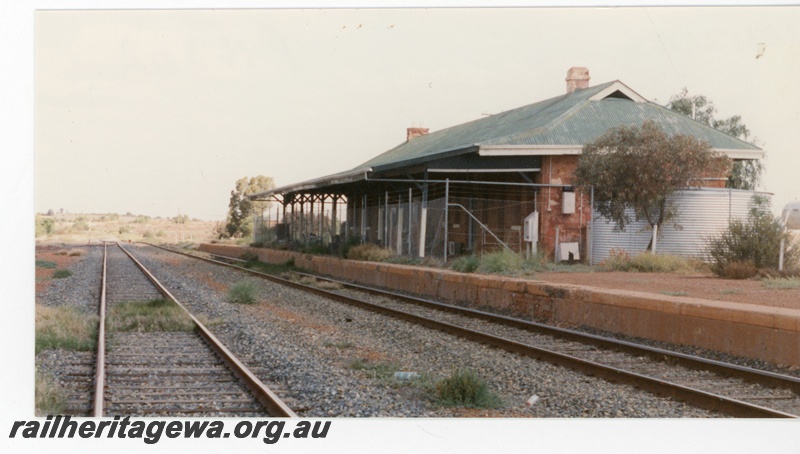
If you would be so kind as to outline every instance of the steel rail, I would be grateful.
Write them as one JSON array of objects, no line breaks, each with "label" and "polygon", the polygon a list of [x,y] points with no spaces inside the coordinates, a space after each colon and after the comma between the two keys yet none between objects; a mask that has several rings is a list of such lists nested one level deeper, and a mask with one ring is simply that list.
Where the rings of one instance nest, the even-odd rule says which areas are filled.
[{"label": "steel rail", "polygon": [[339,284],[344,287],[377,295],[390,297],[420,306],[476,318],[511,327],[525,330],[530,332],[546,334],[604,348],[635,354],[645,354],[655,360],[665,361],[693,369],[710,371],[725,376],[733,376],[767,386],[785,388],[800,394],[800,378],[729,363],[636,343],[520,319],[417,297],[381,289],[343,281],[303,272],[295,272],[296,274]]},{"label": "steel rail", "polygon": [[216,351],[237,377],[241,379],[251,391],[256,398],[268,411],[273,417],[283,417],[298,418],[297,414],[291,409],[235,356],[231,351],[227,349],[217,337],[207,328],[164,286],[160,283],[150,271],[146,268],[127,250],[121,244],[117,243],[118,247],[128,255],[131,259],[165,297],[182,308],[195,324],[198,332],[211,348]]},{"label": "steel rail", "polygon": [[[631,342],[553,326],[445,303],[378,288],[353,283],[313,274],[295,271],[299,275],[336,283],[344,287],[377,295],[390,297],[424,307],[440,310],[481,319],[513,328],[523,329],[531,332],[551,335],[604,348],[610,348],[625,352],[637,354],[645,354],[654,359],[664,361],[690,368],[710,371],[725,376],[733,376],[764,385],[789,389],[800,395],[800,378],[738,365]],[[228,266],[240,267],[171,249],[153,245],[169,251]],[[245,262],[235,258],[216,256],[241,262]]]},{"label": "steel rail", "polygon": [[[493,335],[430,319],[411,313],[385,307],[352,297],[306,285],[227,263],[154,245],[150,245],[167,251],[184,255],[219,265],[228,266],[267,280],[375,312],[401,319],[442,331],[464,338],[493,346],[508,351],[539,359],[590,375],[599,377],[611,382],[628,384],[660,396],[681,400],[709,410],[717,411],[737,417],[760,418],[797,418],[798,416],[720,395],[605,365]],[[622,342],[606,338],[613,343]],[[592,336],[598,339],[606,339],[599,336]],[[631,348],[636,344],[629,343]]]},{"label": "steel rail", "polygon": [[103,259],[99,313],[96,363],[95,386],[93,408],[93,417],[104,417],[105,366],[105,326],[106,304],[107,250],[107,245],[104,241],[103,248]]}]

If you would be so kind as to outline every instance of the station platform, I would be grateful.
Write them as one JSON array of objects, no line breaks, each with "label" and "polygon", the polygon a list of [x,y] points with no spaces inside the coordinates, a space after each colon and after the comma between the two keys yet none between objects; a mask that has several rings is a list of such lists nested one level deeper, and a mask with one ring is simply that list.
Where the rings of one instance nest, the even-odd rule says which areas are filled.
[{"label": "station platform", "polygon": [[199,251],[237,258],[249,252],[257,255],[262,262],[283,263],[293,258],[295,265],[311,272],[370,286],[380,287],[480,309],[490,309],[506,314],[562,326],[583,327],[675,344],[693,346],[790,367],[800,367],[800,309],[652,293],[493,275],[463,273],[443,269],[351,260],[286,251],[215,244],[202,244]]}]

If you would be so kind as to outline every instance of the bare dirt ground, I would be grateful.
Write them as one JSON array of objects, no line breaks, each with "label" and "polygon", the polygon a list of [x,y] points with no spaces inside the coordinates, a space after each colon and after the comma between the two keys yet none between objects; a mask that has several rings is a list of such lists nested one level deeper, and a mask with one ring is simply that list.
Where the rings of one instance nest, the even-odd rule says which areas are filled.
[{"label": "bare dirt ground", "polygon": [[603,272],[577,273],[549,272],[537,273],[536,279],[557,283],[564,283],[584,285],[603,288],[635,291],[740,303],[745,303],[795,309],[800,309],[800,288],[792,289],[776,289],[766,288],[763,280],[734,280],[718,278],[710,275],[692,274],[642,273],[618,272]]},{"label": "bare dirt ground", "polygon": [[78,248],[74,248],[67,246],[61,246],[52,245],[48,246],[37,246],[36,251],[36,261],[51,262],[55,264],[55,268],[48,268],[36,266],[35,270],[36,293],[38,294],[46,289],[48,285],[52,282],[52,277],[57,269],[67,269],[73,263],[83,258],[83,252]]}]

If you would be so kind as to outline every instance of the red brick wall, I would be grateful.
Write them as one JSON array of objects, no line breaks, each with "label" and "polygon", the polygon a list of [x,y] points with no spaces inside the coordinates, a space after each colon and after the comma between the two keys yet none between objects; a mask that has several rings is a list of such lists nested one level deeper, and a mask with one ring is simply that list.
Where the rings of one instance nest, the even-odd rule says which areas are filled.
[{"label": "red brick wall", "polygon": [[[540,215],[540,251],[544,252],[548,257],[553,257],[555,249],[555,237],[556,227],[559,227],[559,242],[571,242],[578,241],[581,245],[581,259],[586,261],[588,244],[587,227],[591,220],[591,203],[589,190],[576,189],[576,199],[575,214],[562,214],[563,189],[559,188],[542,188],[539,205]],[[574,173],[577,167],[579,155],[563,155],[561,156],[546,156],[542,158],[542,168],[537,183],[561,185],[574,185]],[[692,186],[714,188],[725,188],[727,175],[722,176],[708,173],[704,173],[701,180],[692,181]]]},{"label": "red brick wall", "polygon": [[[540,213],[540,251],[544,252],[548,257],[553,257],[555,246],[556,227],[559,227],[559,242],[579,242],[581,246],[581,259],[586,260],[587,226],[591,220],[590,192],[580,189],[576,189],[576,195],[575,214],[562,214],[563,188],[542,188],[540,195],[542,201],[539,205]],[[564,156],[543,156],[539,182],[543,184],[570,185],[574,184],[574,173],[577,166],[578,155],[566,155]]]}]

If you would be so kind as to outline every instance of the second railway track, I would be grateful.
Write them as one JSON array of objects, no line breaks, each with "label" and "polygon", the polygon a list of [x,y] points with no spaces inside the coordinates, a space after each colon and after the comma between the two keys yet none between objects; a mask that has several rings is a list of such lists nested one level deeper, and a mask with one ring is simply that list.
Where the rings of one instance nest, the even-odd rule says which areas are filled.
[{"label": "second railway track", "polygon": [[153,332],[141,331],[112,333],[108,342],[104,342],[105,323],[101,322],[95,397],[93,415],[178,416],[265,416],[292,417],[297,415],[254,375],[193,316],[127,251],[120,245],[106,245],[102,299],[107,311],[124,304],[145,305],[177,304],[194,326],[193,332]]}]

